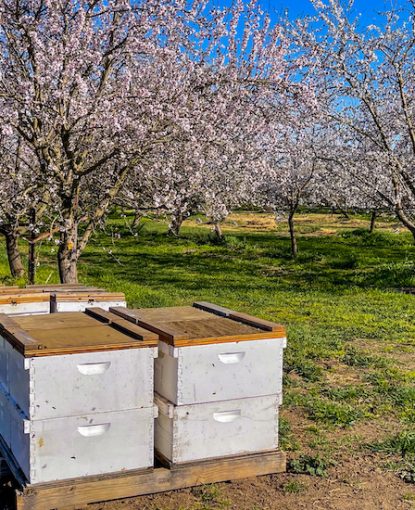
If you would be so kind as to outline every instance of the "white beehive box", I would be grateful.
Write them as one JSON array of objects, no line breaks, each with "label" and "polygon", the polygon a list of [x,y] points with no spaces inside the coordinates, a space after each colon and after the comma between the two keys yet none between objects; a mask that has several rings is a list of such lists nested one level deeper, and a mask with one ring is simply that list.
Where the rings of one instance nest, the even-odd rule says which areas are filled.
[{"label": "white beehive box", "polygon": [[226,316],[221,316],[193,307],[174,307],[170,308],[126,310],[117,309],[113,311],[136,323],[152,329],[160,335],[159,356],[155,363],[155,392],[177,405],[183,405],[253,397],[282,393],[283,351],[286,345],[285,330],[280,325],[228,310]]},{"label": "white beehive box", "polygon": [[77,312],[27,317],[14,317],[0,316],[0,383],[0,433],[31,484],[35,483],[123,470],[147,468],[153,466],[153,435],[154,427],[153,370],[154,358],[157,354],[157,335],[100,309],[93,308],[84,313]]},{"label": "white beehive box", "polygon": [[155,363],[155,390],[173,403],[179,405],[245,398],[282,393],[283,350],[286,344],[281,338],[258,341],[230,342],[225,344],[197,345],[189,347],[174,347],[160,341],[159,356]]},{"label": "white beehive box", "polygon": [[4,440],[29,483],[33,484],[108,473],[148,468],[153,466],[154,420],[158,414],[155,406],[139,409],[88,414],[54,419],[29,421],[15,404],[4,395],[0,395],[0,405],[7,408],[6,420],[0,421],[0,432]]},{"label": "white beehive box", "polygon": [[174,464],[273,450],[278,447],[278,407],[281,401],[283,351],[286,345],[286,330],[280,325],[206,303],[198,303],[191,307],[180,307],[130,310],[118,308],[111,311],[136,324],[149,329],[160,336],[159,355],[155,363],[155,387],[159,409],[159,416],[156,421],[155,442],[156,453],[163,463]]},{"label": "white beehive box", "polygon": [[14,290],[9,288],[8,292],[0,292],[0,313],[16,316],[23,315],[35,315],[48,314],[50,311],[50,299],[49,294],[37,292],[28,292],[23,289]]},{"label": "white beehive box", "polygon": [[28,419],[44,419],[77,415],[85,413],[114,411],[152,406],[153,401],[153,369],[154,359],[157,355],[157,335],[134,325],[115,316],[112,324],[102,322],[84,312],[52,314],[45,317],[0,318],[0,381]]},{"label": "white beehive box", "polygon": [[50,309],[51,313],[58,312],[80,312],[84,311],[88,308],[97,307],[107,310],[112,307],[126,307],[126,299],[124,293],[96,292],[75,291],[73,292],[56,292],[51,294]]},{"label": "white beehive box", "polygon": [[198,460],[273,450],[278,447],[278,407],[280,403],[279,395],[266,396],[200,404],[175,406],[158,395],[155,401],[159,409],[159,415],[156,421],[155,436],[155,445],[158,453],[173,464],[179,464]]}]

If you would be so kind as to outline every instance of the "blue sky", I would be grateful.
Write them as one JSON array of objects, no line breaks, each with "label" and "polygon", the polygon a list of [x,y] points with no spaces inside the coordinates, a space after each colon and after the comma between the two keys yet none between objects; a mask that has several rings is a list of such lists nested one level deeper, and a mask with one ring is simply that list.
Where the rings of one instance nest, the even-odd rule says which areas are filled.
[{"label": "blue sky", "polygon": [[[397,8],[408,6],[407,0],[355,0],[354,11],[357,14],[361,14],[361,21],[363,25],[374,23],[379,19],[377,13],[388,10],[393,6]],[[299,17],[308,14],[313,14],[314,11],[312,6],[310,0],[258,0],[263,8],[273,14],[283,14],[287,8],[291,18]],[[210,0],[213,5],[229,5],[232,0]]]}]

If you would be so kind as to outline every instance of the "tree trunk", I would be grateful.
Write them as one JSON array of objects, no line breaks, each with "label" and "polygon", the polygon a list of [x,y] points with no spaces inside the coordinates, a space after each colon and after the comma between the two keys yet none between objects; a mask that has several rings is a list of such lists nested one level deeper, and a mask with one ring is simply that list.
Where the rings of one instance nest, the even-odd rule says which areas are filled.
[{"label": "tree trunk", "polygon": [[78,283],[77,265],[78,261],[77,237],[78,231],[76,222],[72,221],[67,221],[65,230],[61,232],[60,239],[60,243],[58,253],[58,262],[59,274],[61,283]]},{"label": "tree trunk", "polygon": [[136,230],[139,226],[141,222],[142,218],[142,213],[139,211],[137,211],[134,216],[134,218],[131,224],[131,228],[134,230]]},{"label": "tree trunk", "polygon": [[224,236],[223,235],[223,234],[220,222],[215,222],[214,225],[214,231],[217,238],[217,239],[222,240]]},{"label": "tree trunk", "polygon": [[30,234],[28,254],[28,283],[32,285],[35,284],[36,268],[36,246],[34,241],[36,236],[35,230],[36,220],[36,210],[32,209],[30,212],[30,222],[32,226],[32,230]]},{"label": "tree trunk", "polygon": [[341,215],[346,219],[348,220],[350,219],[350,215],[349,214],[346,210],[339,206],[337,206]]},{"label": "tree trunk", "polygon": [[18,234],[12,230],[4,232],[6,243],[6,247],[9,266],[12,278],[22,278],[25,272],[18,246]]},{"label": "tree trunk", "polygon": [[177,212],[172,215],[168,230],[168,234],[173,236],[178,237],[180,232],[180,229],[184,220],[184,217],[182,213],[178,212]]},{"label": "tree trunk", "polygon": [[373,210],[372,210],[370,222],[369,233],[373,233],[375,229],[376,221],[378,214],[377,210],[375,209]]},{"label": "tree trunk", "polygon": [[291,254],[293,258],[296,258],[298,253],[298,248],[296,236],[295,231],[294,219],[294,215],[295,211],[293,211],[289,213],[288,220],[291,248]]}]

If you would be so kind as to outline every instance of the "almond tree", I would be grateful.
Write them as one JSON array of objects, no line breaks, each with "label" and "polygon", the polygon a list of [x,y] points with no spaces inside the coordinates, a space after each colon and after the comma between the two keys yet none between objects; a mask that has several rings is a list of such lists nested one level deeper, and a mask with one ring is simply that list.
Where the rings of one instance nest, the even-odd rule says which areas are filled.
[{"label": "almond tree", "polygon": [[310,72],[317,73],[325,79],[326,104],[327,120],[337,132],[337,142],[327,149],[326,160],[336,163],[340,171],[350,171],[355,183],[360,183],[362,190],[380,201],[384,207],[394,212],[402,223],[415,236],[415,68],[415,3],[411,1],[405,2],[401,14],[390,10],[384,14],[384,24],[377,26],[360,27],[360,21],[351,15],[352,1],[345,5],[338,0],[313,0],[318,20],[299,21],[291,26],[297,42],[301,41],[301,51],[307,56]]},{"label": "almond tree", "polygon": [[[62,282],[77,281],[77,262],[99,221],[104,217],[132,168],[142,160],[152,145],[164,142],[181,123],[182,116],[181,103],[182,91],[180,77],[180,57],[182,39],[187,35],[180,16],[181,3],[149,1],[138,3],[119,0],[78,2],[37,0],[1,0],[0,5],[0,120],[24,140],[36,156],[39,179],[46,182],[59,215],[60,234],[58,256],[59,273]],[[93,194],[98,200],[86,209],[87,197],[91,196],[89,183],[100,181],[101,191]]]},{"label": "almond tree", "polygon": [[[3,128],[0,137],[0,233],[5,237],[7,256],[11,275],[14,279],[24,277],[25,271],[19,247],[19,241],[23,236],[27,241],[29,237],[34,240],[38,237],[38,233],[45,209],[48,205],[49,196],[41,182],[33,177],[37,174],[35,161],[31,152],[21,138],[7,135],[7,129]],[[31,223],[34,214],[37,218],[35,225]]]},{"label": "almond tree", "polygon": [[[283,48],[278,42],[279,33],[251,2],[246,11],[241,0],[230,9],[209,9],[204,2],[142,0],[87,0],[80,2],[37,0],[0,0],[0,121],[19,135],[36,155],[39,178],[46,183],[59,214],[60,232],[58,262],[61,282],[77,281],[77,262],[97,225],[105,216],[133,168],[141,166],[156,147],[177,140],[193,141],[191,127],[197,124],[197,120],[205,118],[206,140],[220,146],[224,136],[210,140],[207,109],[213,106],[212,117],[224,123],[233,103],[258,95],[259,84],[263,94],[273,94],[283,71]],[[101,184],[98,194],[88,186],[97,181]],[[236,124],[244,120],[233,117],[228,120]],[[240,36],[237,28],[244,25]]]},{"label": "almond tree", "polygon": [[[176,139],[153,149],[142,166],[144,172],[141,179],[136,180],[138,209],[143,197],[149,197],[153,192],[153,204],[155,208],[162,208],[172,216],[170,231],[177,234],[183,220],[191,211],[202,210],[214,223],[216,232],[220,235],[219,224],[233,207],[245,200],[246,184],[252,180],[255,164],[264,156],[260,138],[275,121],[275,116],[266,115],[264,106],[268,102],[281,103],[289,84],[290,71],[285,60],[287,48],[279,25],[271,26],[270,20],[252,2],[246,7],[240,0],[230,9],[213,10],[192,34],[191,45],[185,49],[189,58],[184,71],[188,86],[182,97],[186,116],[186,124]],[[131,188],[127,185],[129,200],[131,205]]]}]

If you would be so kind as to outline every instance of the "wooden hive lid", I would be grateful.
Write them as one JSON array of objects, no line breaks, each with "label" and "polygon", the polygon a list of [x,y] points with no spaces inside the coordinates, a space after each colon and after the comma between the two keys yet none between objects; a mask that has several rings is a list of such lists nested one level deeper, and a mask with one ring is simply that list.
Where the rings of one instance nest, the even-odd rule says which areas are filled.
[{"label": "wooden hive lid", "polygon": [[40,316],[10,317],[4,314],[0,314],[0,334],[21,353],[26,357],[45,356],[64,354],[149,347],[157,347],[158,335],[150,331],[125,320],[114,314],[109,314],[100,308],[94,308],[84,312],[66,312]]},{"label": "wooden hive lid", "polygon": [[59,302],[85,302],[93,303],[97,301],[103,302],[120,301],[125,301],[125,294],[120,292],[94,291],[93,292],[87,291],[77,291],[56,292],[52,293],[51,296],[52,301]]},{"label": "wooden hive lid", "polygon": [[130,309],[119,307],[110,308],[110,311],[130,321],[159,335],[160,339],[176,347],[180,347],[221,343],[278,338],[285,338],[286,334],[285,328],[280,325],[208,303],[203,303],[203,306],[189,306],[179,307]]},{"label": "wooden hive lid", "polygon": [[48,293],[30,292],[21,292],[22,289],[19,289],[19,292],[0,293],[0,305],[4,305],[8,304],[15,305],[26,303],[46,302],[50,302],[50,296]]},{"label": "wooden hive lid", "polygon": [[26,290],[29,292],[39,292],[60,293],[64,293],[71,292],[69,293],[78,292],[95,292],[93,293],[107,292],[106,290],[98,287],[92,286],[87,286],[79,284],[51,284],[49,285],[27,285],[24,290]]}]

